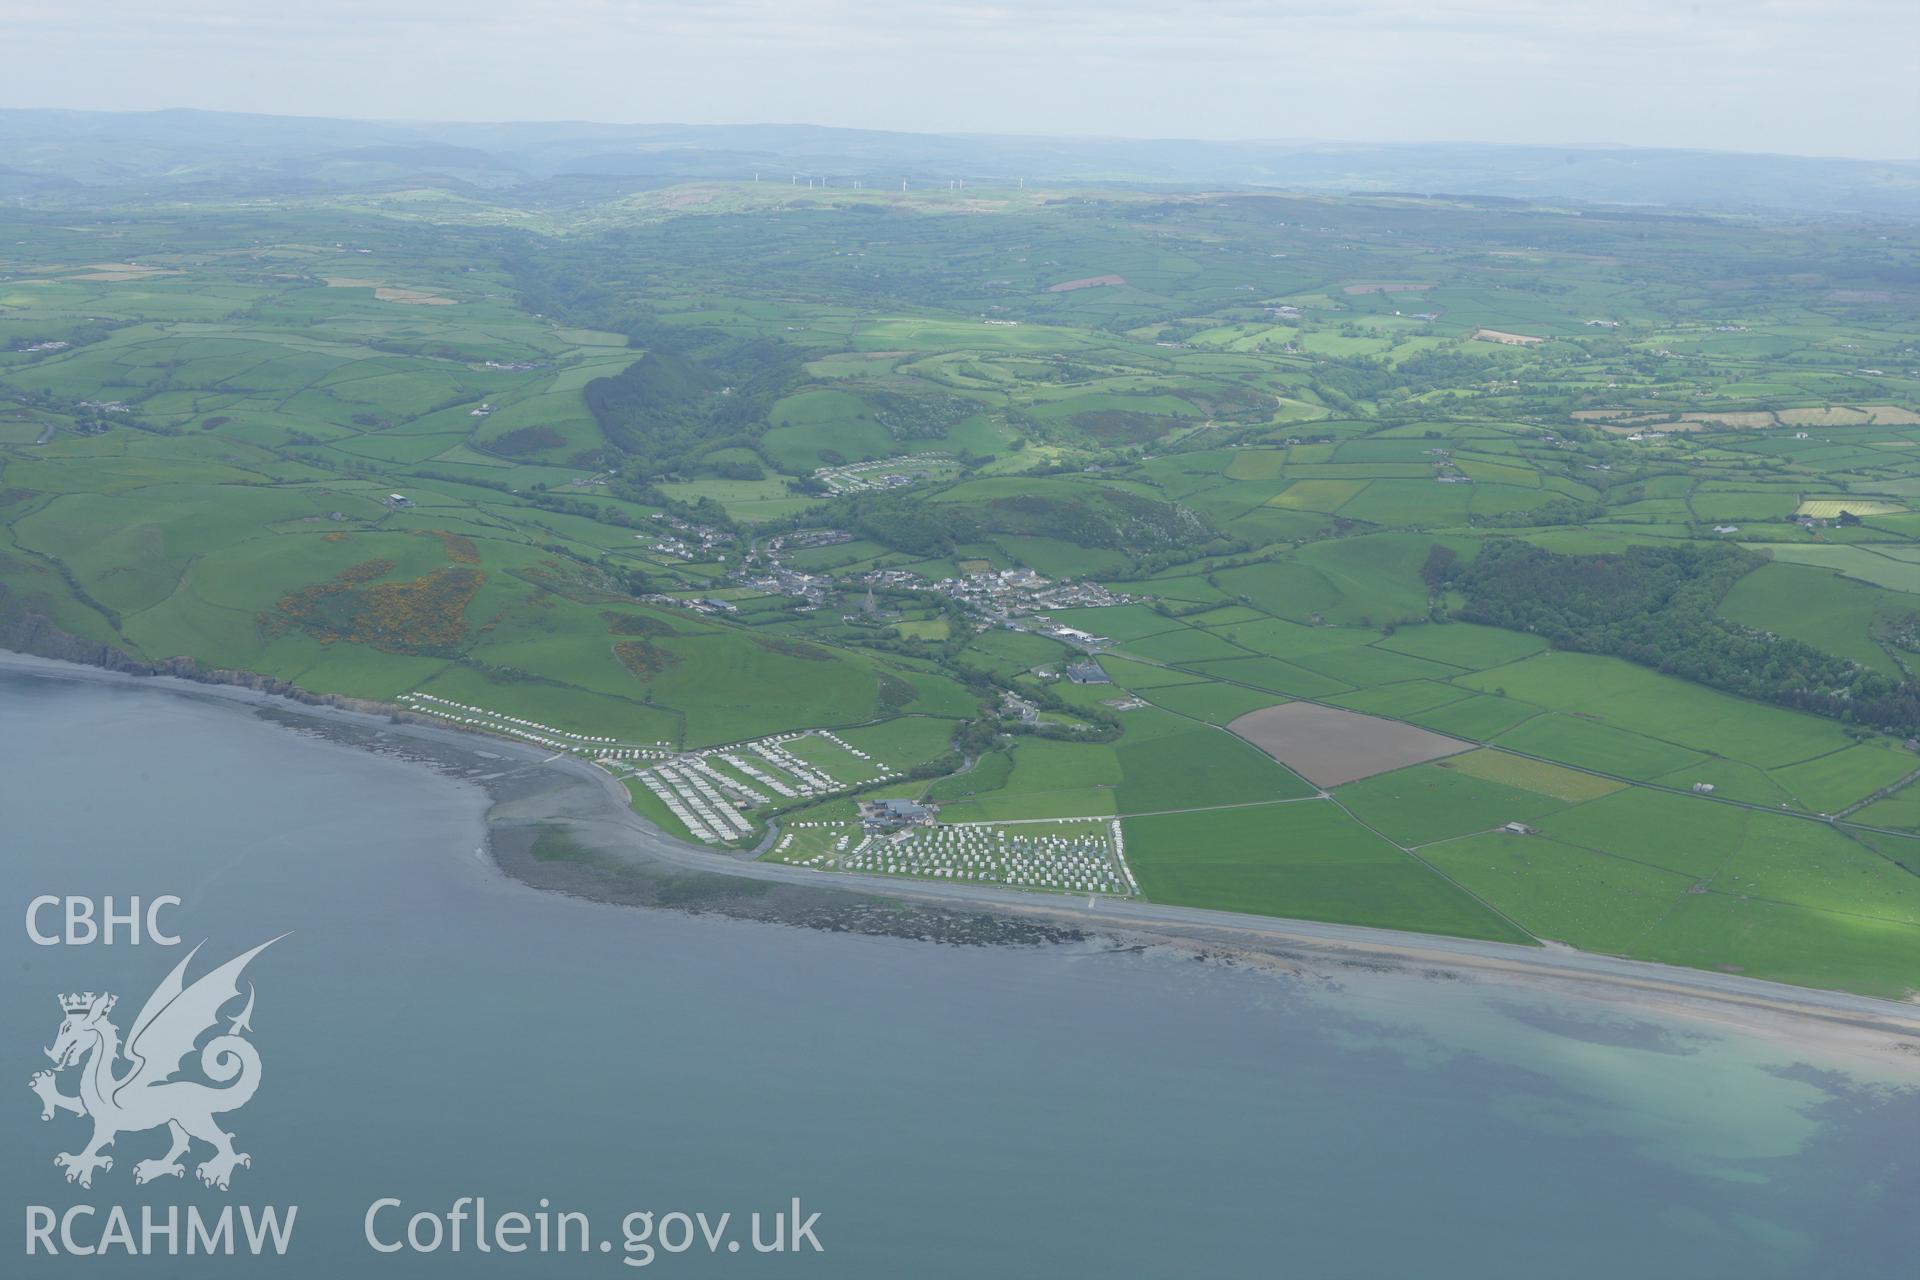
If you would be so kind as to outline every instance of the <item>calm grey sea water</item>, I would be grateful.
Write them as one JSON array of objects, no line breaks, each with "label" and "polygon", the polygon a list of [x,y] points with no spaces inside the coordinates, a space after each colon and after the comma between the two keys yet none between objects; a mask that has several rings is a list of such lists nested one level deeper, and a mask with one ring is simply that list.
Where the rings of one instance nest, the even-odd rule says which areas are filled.
[{"label": "calm grey sea water", "polygon": [[[480,859],[482,793],[422,768],[287,731],[244,710],[150,691],[0,677],[0,884],[8,981],[0,991],[0,1186],[5,1274],[613,1276],[621,1275],[1475,1277],[1911,1275],[1920,1236],[1920,1096],[1800,1066],[1780,1047],[1461,983],[1358,973],[1328,984],[1133,952],[948,947],[583,903],[517,887]],[[160,1133],[126,1135],[90,1193],[66,1185],[51,1158],[82,1140],[78,1119],[42,1123],[26,1082],[60,1020],[56,992],[104,987],[122,995],[121,1027],[180,954],[176,948],[37,948],[21,925],[27,900],[41,894],[182,895],[181,930],[214,964],[279,932],[296,931],[254,963],[263,1087],[227,1124],[255,1159],[226,1194],[173,1180],[135,1188],[130,1166],[162,1148]],[[818,1221],[824,1256],[663,1255],[638,1273],[620,1255],[376,1255],[361,1238],[366,1206],[385,1195],[436,1211],[462,1195],[486,1195],[493,1209],[580,1208],[611,1238],[627,1210],[770,1211],[799,1196]],[[298,1204],[292,1251],[272,1262],[23,1258],[26,1205]]]}]

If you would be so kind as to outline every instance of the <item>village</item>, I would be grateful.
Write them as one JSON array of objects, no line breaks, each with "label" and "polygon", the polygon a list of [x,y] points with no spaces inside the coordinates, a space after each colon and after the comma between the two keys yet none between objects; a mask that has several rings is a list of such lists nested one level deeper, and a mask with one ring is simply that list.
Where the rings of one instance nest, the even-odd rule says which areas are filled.
[{"label": "village", "polygon": [[[1045,610],[1072,608],[1100,608],[1140,602],[1145,598],[1116,592],[1094,582],[1050,580],[1030,568],[998,570],[985,569],[934,582],[927,588],[958,603],[991,624],[1003,626],[1042,615]],[[1063,638],[1081,642],[1099,638],[1065,627]],[[1045,630],[1043,625],[1015,629]]]},{"label": "village", "polygon": [[683,520],[657,511],[649,518],[663,524],[668,532],[656,534],[635,534],[636,538],[657,554],[684,561],[726,561],[725,549],[733,543],[733,535],[724,530]]},{"label": "village", "polygon": [[840,529],[817,528],[799,530],[772,538],[763,551],[757,544],[748,550],[741,565],[730,576],[736,581],[767,593],[787,596],[797,601],[796,609],[803,612],[816,610],[826,605],[840,584],[829,574],[801,572],[781,562],[783,552],[811,549],[853,542],[854,534]]},{"label": "village", "polygon": [[[982,625],[1038,633],[1089,651],[1109,645],[1108,638],[1054,621],[1045,611],[1072,608],[1101,608],[1141,602],[1147,598],[1118,592],[1094,582],[1050,579],[1029,568],[993,570],[982,561],[978,569],[934,581],[907,569],[874,568],[850,580],[867,591],[847,618],[851,622],[884,614],[874,594],[881,591],[926,593],[952,601]],[[782,561],[784,553],[851,542],[855,535],[843,530],[819,527],[782,535],[749,550],[729,576],[736,583],[796,600],[799,612],[825,608],[848,583],[830,574],[797,569]],[[657,596],[659,603],[706,612],[722,606],[718,601]]]}]

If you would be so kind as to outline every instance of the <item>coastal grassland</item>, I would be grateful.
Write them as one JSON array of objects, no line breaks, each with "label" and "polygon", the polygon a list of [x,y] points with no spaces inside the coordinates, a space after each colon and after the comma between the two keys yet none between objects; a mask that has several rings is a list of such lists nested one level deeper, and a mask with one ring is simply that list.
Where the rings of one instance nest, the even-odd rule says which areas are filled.
[{"label": "coastal grassland", "polygon": [[1842,830],[1807,820],[1635,789],[1539,818],[1540,835],[1482,834],[1425,846],[1420,854],[1533,933],[1587,949],[1900,997],[1920,984],[1914,946],[1920,938],[1920,886],[1909,869],[1914,851],[1906,846],[1883,854]]},{"label": "coastal grassland", "polygon": [[1755,811],[1689,795],[1679,795],[1635,787],[1541,818],[1536,825],[1548,836],[1576,846],[1599,850],[1704,880],[1711,878],[1738,849],[1756,815]]},{"label": "coastal grassland", "polygon": [[1402,846],[1422,846],[1516,823],[1529,823],[1562,809],[1613,794],[1627,785],[1618,781],[1495,750],[1483,749],[1380,775],[1335,789],[1334,795],[1341,805],[1362,821]]},{"label": "coastal grassland", "polygon": [[930,801],[948,803],[999,790],[1005,786],[1011,776],[1014,756],[1007,750],[994,750],[979,756],[970,769],[936,780],[927,788],[925,798]]},{"label": "coastal grassland", "polygon": [[958,721],[930,714],[913,714],[839,732],[839,736],[849,744],[867,753],[877,762],[899,769],[910,769],[938,758],[947,752]]},{"label": "coastal grassland", "polygon": [[1352,815],[1397,844],[1410,847],[1497,828],[1509,822],[1531,821],[1566,806],[1565,800],[1480,777],[1468,776],[1435,763],[1383,774],[1335,789],[1334,798]]},{"label": "coastal grassland", "polygon": [[705,623],[678,623],[670,634],[624,638],[609,633],[598,606],[546,600],[519,607],[503,625],[475,648],[475,658],[492,665],[551,677],[607,696],[661,707],[679,715],[687,747],[714,746],[789,728],[861,724],[877,715],[881,673],[862,655],[811,644],[771,639]]},{"label": "coastal grassland", "polygon": [[1116,791],[1122,779],[1122,764],[1114,748],[1103,744],[1084,744],[1035,737],[1020,740],[1011,748],[1012,766],[1005,782],[994,791],[982,792],[943,811],[942,821],[960,822],[1104,815],[1116,812]]},{"label": "coastal grassland", "polygon": [[729,633],[717,633],[661,646],[679,660],[647,668],[645,677],[629,670],[653,698],[684,713],[689,746],[715,745],[759,735],[776,726],[856,723],[870,718],[875,712],[876,680],[872,670],[854,659],[831,654],[820,658],[796,658]]},{"label": "coastal grassland", "polygon": [[1150,899],[1225,910],[1348,923],[1363,922],[1410,930],[1524,943],[1526,936],[1438,875],[1354,821],[1329,801],[1310,800],[1250,808],[1129,818],[1123,821],[1128,861]]},{"label": "coastal grassland", "polygon": [[1650,928],[1633,949],[1634,957],[1699,968],[1736,972],[1799,985],[1838,988],[1891,999],[1908,1000],[1920,987],[1920,940],[1911,926],[1863,916],[1813,910],[1786,903],[1742,900],[1719,893],[1685,896],[1673,910]]},{"label": "coastal grassland", "polygon": [[1537,937],[1596,951],[1622,954],[1678,904],[1693,882],[1680,873],[1546,839],[1488,832],[1423,848],[1422,854],[1449,877],[1527,927]]},{"label": "coastal grassland", "polygon": [[1126,732],[1115,750],[1122,776],[1117,795],[1117,811],[1124,814],[1254,803],[1312,795],[1314,788],[1275,760],[1221,728],[1206,726],[1150,709],[1125,713]]},{"label": "coastal grassland", "polygon": [[1729,894],[1832,912],[1849,913],[1912,927],[1920,926],[1920,878],[1909,869],[1920,852],[1920,844],[1900,837],[1875,837],[1881,851],[1830,826],[1771,814],[1756,814],[1737,853],[1713,880],[1714,887]]},{"label": "coastal grassland", "polygon": [[863,760],[847,748],[817,734],[810,734],[788,740],[781,745],[783,749],[843,785],[861,785],[875,780],[879,773],[879,764],[893,764],[888,760],[875,761]]},{"label": "coastal grassland", "polygon": [[680,717],[672,710],[635,699],[620,699],[559,681],[505,668],[451,662],[416,687],[417,691],[506,715],[535,720],[573,733],[612,736],[623,742],[680,744],[682,737]]}]

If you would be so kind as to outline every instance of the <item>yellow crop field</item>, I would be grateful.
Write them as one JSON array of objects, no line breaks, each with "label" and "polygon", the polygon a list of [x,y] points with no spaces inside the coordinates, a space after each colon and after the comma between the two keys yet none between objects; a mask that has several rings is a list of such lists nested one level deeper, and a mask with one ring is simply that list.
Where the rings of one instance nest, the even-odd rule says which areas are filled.
[{"label": "yellow crop field", "polygon": [[1903,504],[1887,500],[1859,498],[1840,499],[1812,499],[1801,501],[1794,514],[1822,519],[1835,519],[1844,511],[1861,517],[1899,513],[1907,509]]},{"label": "yellow crop field", "polygon": [[1596,799],[1623,789],[1626,783],[1491,749],[1472,752],[1441,762],[1440,766],[1471,776],[1574,803]]}]

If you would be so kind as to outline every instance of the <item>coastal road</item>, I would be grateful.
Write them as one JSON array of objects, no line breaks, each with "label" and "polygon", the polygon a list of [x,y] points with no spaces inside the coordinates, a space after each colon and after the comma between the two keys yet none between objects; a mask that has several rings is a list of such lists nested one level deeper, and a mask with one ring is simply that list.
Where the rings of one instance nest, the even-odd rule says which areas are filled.
[{"label": "coastal road", "polygon": [[1419,968],[1463,970],[1535,983],[1562,984],[1589,996],[1641,1003],[1677,1002],[1709,1017],[1717,1010],[1760,1018],[1785,1015],[1920,1041],[1920,1005],[1577,951],[1560,945],[1536,947],[1305,920],[1275,918],[1119,898],[1084,898],[974,884],[821,872],[688,845],[666,835],[632,810],[626,789],[609,774],[574,756],[551,760],[547,751],[503,739],[417,723],[395,724],[387,715],[299,702],[245,688],[155,676],[136,676],[0,650],[0,673],[146,688],[247,704],[480,751],[528,770],[560,771],[592,783],[606,802],[602,819],[629,834],[635,853],[689,871],[805,887],[859,891],[881,898],[1016,915],[1094,930],[1137,930],[1216,945],[1304,955],[1337,961],[1381,961]]},{"label": "coastal road", "polygon": [[1371,956],[1424,967],[1445,967],[1638,993],[1649,998],[1691,999],[1837,1022],[1900,1036],[1920,1036],[1920,1005],[1764,981],[1747,977],[1587,953],[1557,944],[1537,947],[1305,920],[1268,917],[1122,898],[1069,896],[977,884],[823,872],[780,863],[749,861],[675,840],[634,813],[622,786],[604,772],[575,757],[549,765],[595,782],[610,801],[607,819],[629,830],[639,852],[668,865],[766,882],[855,890],[895,899],[1024,915],[1087,928],[1157,931],[1218,944],[1290,949],[1349,959]]}]

